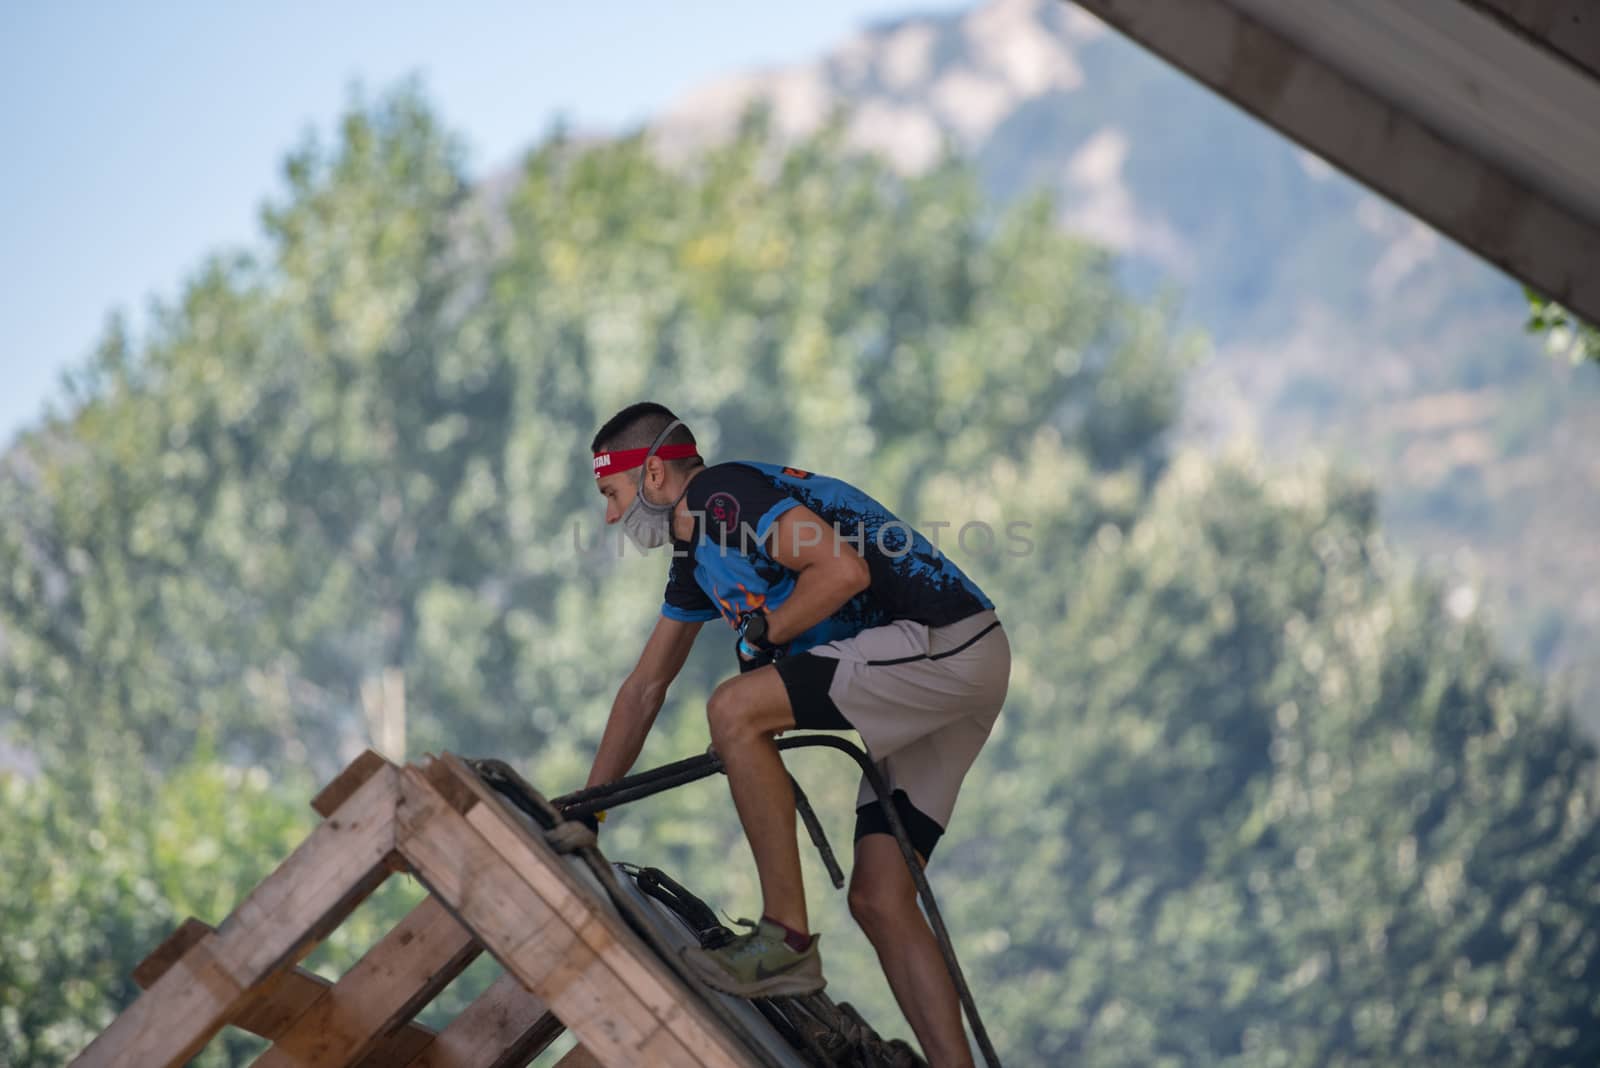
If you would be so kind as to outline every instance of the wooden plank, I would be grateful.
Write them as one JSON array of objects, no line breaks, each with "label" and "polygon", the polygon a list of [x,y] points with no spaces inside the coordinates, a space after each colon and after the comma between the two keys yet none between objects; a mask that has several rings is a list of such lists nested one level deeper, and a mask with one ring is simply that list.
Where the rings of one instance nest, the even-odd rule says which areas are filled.
[{"label": "wooden plank", "polygon": [[554,1041],[566,1032],[566,1028],[555,1014],[547,1011],[533,1028],[526,1033],[518,1044],[508,1048],[493,1064],[493,1068],[524,1068],[547,1049]]},{"label": "wooden plank", "polygon": [[[745,1063],[728,1037],[669,973],[657,981],[672,992],[668,1004],[653,1008],[616,968],[625,959],[632,976],[664,968],[644,945],[596,902],[588,905],[586,918],[576,926],[556,911],[483,836],[434,789],[420,771],[411,766],[402,772],[397,842],[419,878],[454,909],[509,972],[540,997],[604,1064],[617,1068],[644,1063],[638,1055],[647,1044],[656,1053],[650,1064],[734,1068]],[[609,941],[626,944],[627,950],[603,957],[591,946]],[[479,805],[472,810],[475,815],[491,806]],[[527,849],[528,836],[516,848]]]},{"label": "wooden plank", "polygon": [[[274,1039],[331,984],[300,967],[280,972],[252,990],[227,1023],[270,1040]],[[191,916],[133,970],[132,977],[141,990],[148,990],[191,948],[202,941],[215,938],[214,928]]]},{"label": "wooden plank", "polygon": [[372,1052],[376,1046],[452,981],[481,950],[473,938],[435,897],[428,897],[375,944],[331,989],[327,990],[255,1064],[261,1068],[330,1068],[354,1064]]},{"label": "wooden plank", "polygon": [[[649,1012],[668,1026],[689,1050],[705,1048],[707,1032],[715,1036],[724,1044],[708,1056],[732,1056],[735,1063],[743,1063],[744,1054],[726,1037],[726,1032],[609,907],[598,902],[542,838],[529,834],[520,816],[512,815],[503,801],[460,759],[448,752],[433,762],[434,767],[447,769],[461,789],[474,793],[479,803],[467,810],[467,821],[572,928],[587,947],[627,984]],[[602,997],[588,1011],[605,1012],[606,1003]],[[579,1000],[587,989],[581,983],[572,994]]]},{"label": "wooden plank", "polygon": [[[282,970],[252,990],[248,998],[228,1024],[274,1042],[334,985],[302,967]],[[195,918],[189,918],[134,970],[133,977],[141,989],[148,989],[190,947],[215,932],[210,926]],[[374,1055],[387,1053],[388,1060],[376,1061],[375,1065],[402,1063],[426,1047],[435,1037],[435,1031],[413,1023],[408,1023],[391,1037],[394,1046],[381,1046]]]},{"label": "wooden plank", "polygon": [[148,989],[192,947],[215,931],[209,925],[194,917],[188,917],[157,947],[133,969],[132,977],[137,986],[142,990]]},{"label": "wooden plank", "polygon": [[399,796],[397,772],[391,766],[373,775],[236,908],[216,934],[203,938],[170,967],[71,1063],[82,1068],[162,1068],[186,1064],[242,1006],[254,987],[281,968],[299,960],[326,931],[333,928],[390,873],[386,863],[395,847],[394,809]]},{"label": "wooden plank", "polygon": [[[601,913],[580,887],[557,855],[513,825],[491,807],[479,805],[467,819],[488,843],[576,930],[590,950],[607,960],[647,1006],[664,1019],[675,1019],[683,997],[680,985],[656,962],[653,953],[640,945],[630,932],[626,944],[618,939],[616,929],[596,919],[609,914]],[[679,1036],[694,1041],[693,1032]],[[656,965],[655,969],[643,964],[644,959]]]},{"label": "wooden plank", "polygon": [[399,798],[397,770],[391,766],[380,769],[325,821],[289,859],[241,903],[219,928],[219,936],[237,943],[240,950],[236,977],[247,986],[287,963],[301,959],[387,877],[394,846],[394,808]]},{"label": "wooden plank", "polygon": [[598,1059],[582,1044],[574,1047],[557,1062],[554,1068],[604,1068],[602,1062]]},{"label": "wooden plank", "polygon": [[[447,753],[441,758],[431,759],[421,767],[423,775],[439,795],[458,812],[464,815],[482,799],[485,792],[473,789],[469,783],[479,783],[477,776],[455,755]],[[462,769],[463,774],[457,774],[457,768]]]},{"label": "wooden plank", "polygon": [[[252,990],[227,1023],[269,1040],[275,1039],[332,984],[298,967],[280,972]],[[141,990],[148,990],[197,943],[215,938],[215,930],[195,917],[187,919],[154,951],[133,970],[132,977]]]},{"label": "wooden plank", "polygon": [[[541,838],[529,834],[518,817],[511,816],[498,798],[466,764],[448,752],[433,762],[435,767],[447,769],[463,789],[476,794],[479,803],[467,810],[467,821],[580,936],[590,950],[603,959],[658,1019],[664,1020],[690,1050],[698,1047],[708,1026],[718,1035],[726,1033],[694,1000],[687,1000],[681,984],[610,910],[597,904],[563,861]],[[698,1020],[687,1015],[685,1009],[698,1013]]]},{"label": "wooden plank", "polygon": [[501,973],[497,980],[465,1009],[409,1064],[407,1068],[523,1068],[566,1029],[538,997],[526,990],[513,974]]},{"label": "wooden plank", "polygon": [[437,787],[441,779],[452,783],[451,793],[465,793],[475,798],[473,805],[452,804],[480,832],[559,915],[576,928],[582,927],[596,910],[587,893],[544,842],[528,834],[519,817],[510,816],[497,794],[489,789],[466,764],[452,754],[446,753],[429,765],[429,782]]},{"label": "wooden plank", "polygon": [[71,1062],[74,1068],[173,1068],[190,1060],[225,1023],[245,997],[245,992],[218,958],[218,939],[211,935],[192,947]]},{"label": "wooden plank", "polygon": [[366,1056],[356,1063],[356,1068],[395,1068],[395,1066],[408,1064],[436,1039],[438,1033],[412,1022],[378,1041]]},{"label": "wooden plank", "polygon": [[311,807],[325,819],[330,816],[369,779],[382,768],[392,766],[388,760],[372,749],[366,749],[348,765],[311,800]]},{"label": "wooden plank", "polygon": [[271,1041],[276,1041],[325,994],[332,984],[323,978],[301,968],[295,967],[282,970],[253,989],[245,1003],[228,1022],[233,1026]]}]

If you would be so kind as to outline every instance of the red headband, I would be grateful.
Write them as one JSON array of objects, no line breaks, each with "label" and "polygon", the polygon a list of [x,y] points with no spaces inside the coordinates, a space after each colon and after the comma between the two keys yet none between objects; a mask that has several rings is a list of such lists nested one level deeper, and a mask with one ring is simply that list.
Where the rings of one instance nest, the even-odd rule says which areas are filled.
[{"label": "red headband", "polygon": [[[594,474],[597,479],[613,474],[634,469],[643,465],[650,452],[648,447],[631,449],[599,452],[594,453]],[[653,455],[663,460],[672,460],[698,457],[697,447],[693,444],[670,444],[658,447]]]}]

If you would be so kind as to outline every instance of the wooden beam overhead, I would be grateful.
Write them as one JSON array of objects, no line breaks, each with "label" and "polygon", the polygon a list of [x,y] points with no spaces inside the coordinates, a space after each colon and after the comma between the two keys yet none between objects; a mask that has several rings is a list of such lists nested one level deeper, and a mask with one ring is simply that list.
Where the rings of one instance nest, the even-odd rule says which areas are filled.
[{"label": "wooden beam overhead", "polygon": [[1294,0],[1075,0],[1078,5],[1475,253],[1594,323],[1600,323],[1600,133],[1592,117],[1600,111],[1600,80],[1541,50],[1457,0],[1341,0],[1337,4]]}]

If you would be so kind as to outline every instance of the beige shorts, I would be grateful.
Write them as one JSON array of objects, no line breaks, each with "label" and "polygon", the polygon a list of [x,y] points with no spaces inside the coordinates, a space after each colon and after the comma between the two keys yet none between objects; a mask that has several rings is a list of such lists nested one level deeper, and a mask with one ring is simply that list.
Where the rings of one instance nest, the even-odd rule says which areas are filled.
[{"label": "beige shorts", "polygon": [[[896,805],[919,851],[927,856],[951,818],[962,781],[991,732],[1007,693],[1011,659],[1009,642],[993,609],[936,629],[902,619],[779,661],[777,666],[787,688],[797,727],[811,729],[856,729],[896,796]],[[887,830],[887,823],[865,778],[858,793],[856,837]]]}]

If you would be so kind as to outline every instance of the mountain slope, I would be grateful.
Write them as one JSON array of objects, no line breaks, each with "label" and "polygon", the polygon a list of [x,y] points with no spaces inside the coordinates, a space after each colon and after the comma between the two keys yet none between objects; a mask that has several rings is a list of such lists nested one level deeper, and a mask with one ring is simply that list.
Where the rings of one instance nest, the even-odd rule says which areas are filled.
[{"label": "mountain slope", "polygon": [[1120,252],[1128,280],[1141,290],[1176,289],[1186,320],[1212,337],[1215,356],[1191,375],[1186,434],[1219,444],[1246,437],[1274,455],[1314,447],[1372,474],[1383,496],[1387,527],[1404,551],[1457,581],[1456,611],[1490,611],[1513,644],[1589,696],[1600,696],[1600,673],[1580,655],[1600,634],[1600,548],[1592,537],[1600,495],[1600,374],[1550,361],[1521,329],[1526,310],[1517,286],[1495,270],[1068,4],[1052,0],[996,0],[961,14],[910,17],[867,28],[811,64],[733,76],[689,94],[653,124],[652,135],[665,154],[678,155],[728,134],[748,105],[762,101],[779,131],[796,136],[818,128],[837,108],[848,108],[848,139],[913,173],[932,165],[947,147],[973,159],[989,192],[1003,199],[1043,188],[1056,196],[1061,224]]}]

